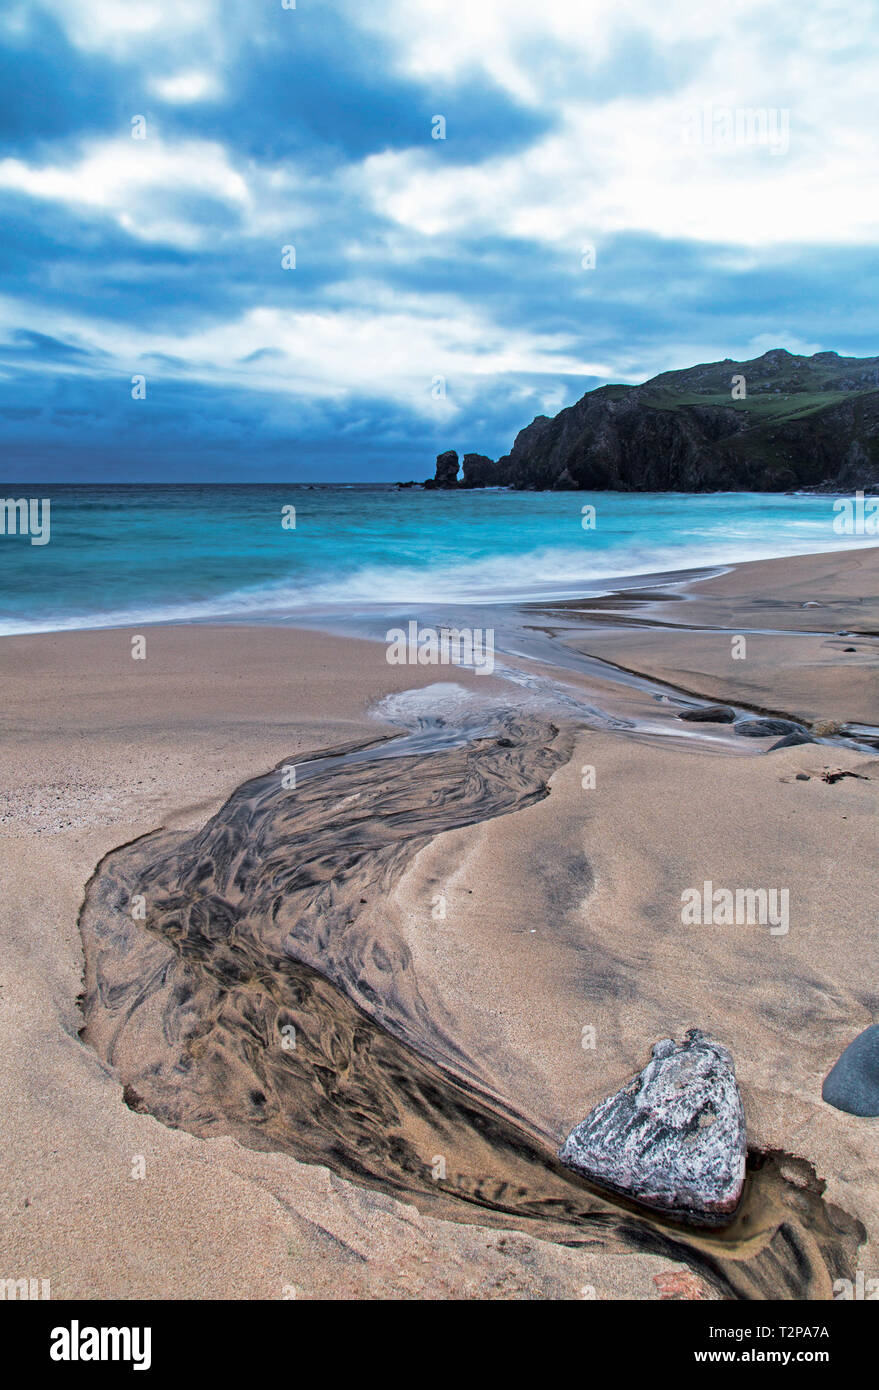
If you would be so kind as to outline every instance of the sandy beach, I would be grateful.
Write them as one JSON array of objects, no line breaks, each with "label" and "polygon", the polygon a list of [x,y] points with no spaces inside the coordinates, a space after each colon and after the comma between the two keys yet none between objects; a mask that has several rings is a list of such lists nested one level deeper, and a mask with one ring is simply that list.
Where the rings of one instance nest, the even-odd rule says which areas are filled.
[{"label": "sandy beach", "polygon": [[[871,911],[879,762],[870,745],[845,746],[846,726],[879,725],[879,548],[740,565],[725,573],[579,604],[532,607],[526,619],[555,642],[560,662],[538,672],[562,690],[544,705],[526,656],[511,657],[488,678],[462,669],[388,665],[383,644],[288,627],[187,625],[0,638],[3,898],[0,908],[4,1147],[0,1268],[5,1276],[50,1279],[53,1298],[654,1298],[690,1296],[831,1298],[834,1278],[857,1266],[876,1271],[879,1210],[874,1121],[845,1114],[821,1101],[821,1081],[851,1038],[878,1018]],[[627,1235],[624,1206],[572,1187],[554,1167],[554,1149],[575,1122],[646,1064],[654,1041],[702,1027],[732,1050],[744,1101],[753,1166],[744,1210],[728,1233],[707,1237],[639,1216],[641,1239]],[[242,954],[220,965],[176,956],[170,906],[164,939],[132,917],[122,891],[140,875],[172,900],[189,881],[232,905]],[[271,770],[401,737],[394,699],[416,688],[399,709],[485,711],[486,732],[474,740],[386,760],[324,764],[289,806]],[[680,894],[703,883],[789,888],[790,929],[683,925]],[[661,688],[798,721],[823,741],[784,747],[681,721]],[[260,1030],[286,1007],[319,1065],[295,1083],[260,1055]],[[234,829],[246,813],[260,864],[235,860]],[[603,1222],[601,1240],[578,1240],[579,1205]],[[437,1184],[430,1169],[439,1156],[460,1179]],[[613,680],[620,668],[649,682],[628,687]],[[131,659],[134,636],[146,635],[146,660]],[[561,653],[598,659],[592,667],[561,661]]]}]

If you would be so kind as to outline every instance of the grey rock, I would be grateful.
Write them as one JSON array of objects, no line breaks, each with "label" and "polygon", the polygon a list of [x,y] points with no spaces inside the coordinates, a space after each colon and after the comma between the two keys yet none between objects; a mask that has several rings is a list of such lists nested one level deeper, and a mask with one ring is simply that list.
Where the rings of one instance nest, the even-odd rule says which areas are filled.
[{"label": "grey rock", "polygon": [[778,749],[812,743],[815,741],[810,735],[800,731],[796,731],[783,737],[771,745],[769,751],[774,751]]},{"label": "grey rock", "polygon": [[744,1111],[729,1050],[692,1028],[681,1043],[666,1038],[655,1045],[649,1065],[617,1093],[600,1103],[571,1131],[558,1152],[561,1162],[592,1182],[672,1218],[697,1226],[719,1226],[731,1221],[742,1197],[747,1146]]},{"label": "grey rock", "polygon": [[763,737],[779,735],[783,736],[796,733],[806,733],[802,726],[793,721],[776,718],[753,718],[737,721],[735,728],[735,733],[740,736],[751,737]]},{"label": "grey rock", "polygon": [[686,709],[678,712],[678,717],[682,720],[690,722],[731,723],[736,719],[736,711],[729,707],[714,704],[705,706]]},{"label": "grey rock", "polygon": [[863,1031],[848,1045],[824,1081],[821,1095],[825,1102],[846,1113],[864,1117],[879,1117],[879,1025],[873,1024]]}]

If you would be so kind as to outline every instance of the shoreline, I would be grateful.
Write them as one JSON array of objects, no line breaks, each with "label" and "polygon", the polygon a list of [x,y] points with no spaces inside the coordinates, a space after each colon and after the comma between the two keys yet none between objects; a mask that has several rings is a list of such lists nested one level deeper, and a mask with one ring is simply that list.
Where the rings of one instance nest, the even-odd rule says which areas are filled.
[{"label": "shoreline", "polygon": [[[581,1284],[595,1285],[599,1297],[659,1297],[655,1278],[670,1269],[668,1255],[568,1249],[524,1231],[450,1222],[281,1152],[259,1153],[228,1137],[196,1138],[124,1105],[121,1080],[79,1038],[82,953],[76,921],[85,886],[102,856],[142,834],[191,835],[249,778],[318,750],[401,732],[369,712],[389,693],[453,683],[465,708],[512,704],[509,678],[388,664],[376,643],[272,625],[174,625],[147,629],[147,661],[133,662],[124,628],[7,637],[0,648],[19,668],[5,671],[3,857],[10,891],[2,909],[6,997],[4,1107],[13,1120],[3,1263],[52,1278],[55,1297],[275,1297],[290,1282],[306,1297],[334,1288],[351,1297],[415,1296],[575,1297]],[[570,713],[571,748],[549,779],[547,797],[468,827],[438,829],[404,859],[379,897],[371,889],[339,945],[338,969],[373,950],[402,952],[392,994],[373,976],[373,1013],[409,1036],[422,1058],[452,1044],[469,1057],[483,1090],[498,1095],[540,1132],[557,1135],[642,1066],[655,1038],[704,1023],[733,1046],[754,1147],[801,1156],[828,1183],[826,1199],[865,1225],[874,1251],[879,1203],[869,1181],[871,1127],[820,1102],[820,1076],[877,1007],[863,981],[862,904],[869,902],[870,847],[878,781],[875,759],[848,748],[807,744],[771,753],[745,739],[731,759],[724,741],[669,739],[676,718],[645,689],[602,686],[589,668],[557,667],[562,687],[650,726],[643,736]],[[839,564],[839,551],[800,558],[799,574],[739,569],[690,583],[697,593],[643,602],[719,620],[772,606],[803,655],[832,634],[815,634],[815,616],[857,612],[861,628],[876,630],[878,600],[855,602],[878,557],[874,546]],[[766,683],[796,695],[795,662],[773,661],[769,651],[713,672],[697,628],[636,629],[605,606],[583,637],[588,607],[567,611],[555,648],[612,660],[627,643],[634,667],[649,675],[683,659],[704,682]],[[702,875],[718,882],[774,883],[782,873],[801,885],[799,915],[786,939],[683,933],[673,914],[680,887]],[[873,640],[864,636],[856,671],[833,649],[819,658],[825,698],[840,708],[862,709],[858,670],[876,670]],[[232,1237],[222,1268],[211,1255],[221,1205]],[[579,1033],[587,1022],[598,1030],[599,1049],[584,1054]],[[597,791],[583,794],[579,774],[585,763],[598,771]],[[443,927],[430,916],[439,885],[447,904]],[[839,902],[830,862],[848,877],[847,897]],[[131,1180],[131,1156],[146,1155],[146,1180]],[[536,668],[523,655],[513,668],[533,681]],[[827,767],[849,774],[831,785],[821,779]]]},{"label": "shoreline", "polygon": [[[270,607],[273,595],[270,585],[262,593],[263,607],[245,610],[223,609],[220,604],[208,614],[185,612],[176,617],[161,609],[151,616],[134,616],[126,611],[110,615],[110,620],[101,622],[59,619],[63,626],[44,625],[0,631],[0,639],[34,636],[50,636],[68,632],[90,632],[177,626],[253,626],[302,627],[309,629],[336,631],[351,610],[363,621],[417,607],[426,610],[450,607],[507,609],[549,605],[555,607],[575,606],[587,599],[598,603],[620,597],[637,589],[687,586],[754,567],[800,561],[817,562],[823,558],[864,553],[879,548],[879,541],[850,541],[816,551],[778,553],[756,558],[738,558],[679,565],[672,568],[629,571],[582,580],[564,586],[563,591],[492,594],[489,590],[475,597],[433,597],[408,600],[397,598],[367,602],[360,598],[346,598],[285,611]],[[526,563],[531,557],[527,554],[515,557]]]}]

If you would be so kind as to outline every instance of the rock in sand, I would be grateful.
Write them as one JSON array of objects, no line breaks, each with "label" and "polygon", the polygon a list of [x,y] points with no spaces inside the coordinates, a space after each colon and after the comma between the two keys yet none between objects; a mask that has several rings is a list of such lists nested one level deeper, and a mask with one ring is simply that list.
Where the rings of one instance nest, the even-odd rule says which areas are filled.
[{"label": "rock in sand", "polygon": [[806,732],[803,726],[793,721],[780,718],[766,717],[742,718],[736,723],[734,731],[738,736],[753,737],[784,736]]},{"label": "rock in sand", "polygon": [[692,722],[733,723],[737,717],[735,710],[727,706],[714,704],[698,707],[689,708],[678,712],[678,718],[685,721]]},{"label": "rock in sand", "polygon": [[588,1180],[672,1218],[692,1225],[709,1226],[725,1225],[733,1218],[742,1196],[747,1148],[744,1112],[729,1050],[692,1028],[680,1044],[668,1038],[655,1044],[650,1064],[617,1093],[600,1103],[571,1131],[558,1152],[562,1162]]},{"label": "rock in sand", "polygon": [[865,1029],[845,1049],[824,1081],[821,1095],[825,1102],[844,1112],[863,1117],[879,1117],[879,1025],[875,1024]]}]

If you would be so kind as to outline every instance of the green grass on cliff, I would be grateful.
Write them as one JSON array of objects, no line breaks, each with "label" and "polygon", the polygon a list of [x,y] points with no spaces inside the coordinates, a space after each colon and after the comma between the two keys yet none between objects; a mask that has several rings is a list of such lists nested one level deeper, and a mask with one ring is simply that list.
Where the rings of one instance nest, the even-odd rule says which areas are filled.
[{"label": "green grass on cliff", "polygon": [[672,389],[661,391],[642,392],[639,397],[640,403],[648,407],[672,411],[694,406],[711,406],[735,410],[752,418],[755,424],[771,421],[778,423],[803,417],[838,404],[855,395],[868,395],[876,392],[827,391],[817,392],[788,392],[772,390],[755,391],[743,400],[732,400],[730,388],[723,392],[680,392]]}]

